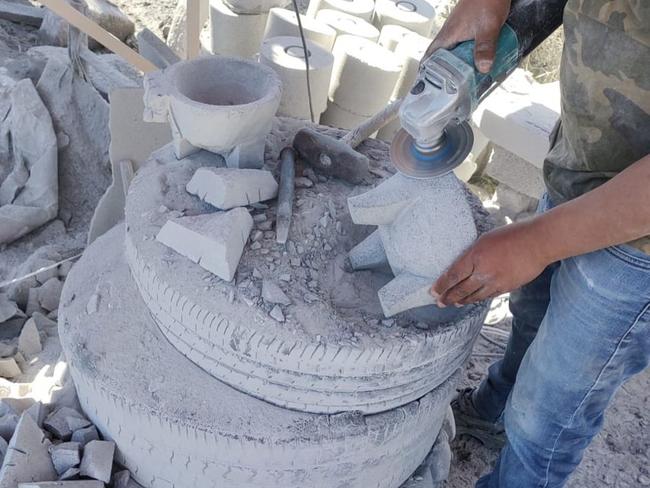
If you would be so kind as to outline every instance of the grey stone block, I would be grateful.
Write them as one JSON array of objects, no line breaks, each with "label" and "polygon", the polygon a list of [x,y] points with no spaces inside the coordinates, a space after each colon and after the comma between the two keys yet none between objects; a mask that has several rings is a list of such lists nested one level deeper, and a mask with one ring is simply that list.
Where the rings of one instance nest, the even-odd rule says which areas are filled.
[{"label": "grey stone block", "polygon": [[76,442],[65,442],[60,444],[51,446],[50,449],[50,453],[54,467],[58,474],[62,475],[70,469],[78,466],[81,460],[80,451],[80,444]]},{"label": "grey stone block", "polygon": [[76,442],[80,444],[82,448],[86,446],[90,441],[99,440],[99,434],[95,426],[91,426],[78,430],[73,433],[71,437],[71,441]]},{"label": "grey stone block", "polygon": [[80,474],[106,483],[110,483],[115,447],[115,443],[111,441],[95,441],[90,442],[85,446],[80,468]]},{"label": "grey stone block", "polygon": [[504,183],[514,190],[531,198],[539,199],[545,191],[545,187],[542,170],[525,160],[499,146],[495,146],[486,169],[487,174],[501,183]]},{"label": "grey stone block", "polygon": [[60,407],[49,415],[47,417],[44,421],[44,428],[60,439],[65,441],[69,441],[73,432],[69,425],[68,420],[69,417],[76,417],[81,419],[85,419],[80,413],[73,409],[68,407]]}]

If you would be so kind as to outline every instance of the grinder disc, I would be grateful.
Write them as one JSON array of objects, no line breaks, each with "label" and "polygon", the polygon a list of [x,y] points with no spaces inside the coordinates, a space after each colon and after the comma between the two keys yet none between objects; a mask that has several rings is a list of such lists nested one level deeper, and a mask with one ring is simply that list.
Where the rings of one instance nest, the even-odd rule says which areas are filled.
[{"label": "grinder disc", "polygon": [[400,173],[413,178],[422,179],[432,178],[443,175],[451,171],[462,163],[470,152],[473,145],[473,132],[467,121],[457,125],[453,125],[446,128],[441,145],[431,152],[420,151],[415,144],[414,140],[404,129],[400,129],[394,138],[390,148],[390,157],[393,164]]}]

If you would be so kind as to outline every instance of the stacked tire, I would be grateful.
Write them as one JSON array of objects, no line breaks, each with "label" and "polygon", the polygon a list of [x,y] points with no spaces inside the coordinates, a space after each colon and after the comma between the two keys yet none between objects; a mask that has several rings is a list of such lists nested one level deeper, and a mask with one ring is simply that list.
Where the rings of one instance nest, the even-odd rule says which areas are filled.
[{"label": "stacked tire", "polygon": [[184,187],[196,168],[217,157],[174,159],[171,150],[157,152],[156,159],[140,170],[129,190],[125,221],[90,246],[67,279],[59,310],[61,339],[83,408],[105,436],[117,442],[119,459],[144,487],[301,488],[305,487],[396,488],[406,481],[427,455],[439,434],[464,363],[479,332],[487,306],[471,307],[459,320],[427,330],[406,330],[399,336],[378,330],[359,329],[360,340],[356,347],[318,340],[307,332],[288,334],[289,325],[260,319],[248,320],[244,309],[227,298],[228,283],[218,282],[206,291],[206,272],[201,267],[172,252],[153,238],[164,221],[159,208],[171,202],[188,214],[209,210],[185,193]]}]

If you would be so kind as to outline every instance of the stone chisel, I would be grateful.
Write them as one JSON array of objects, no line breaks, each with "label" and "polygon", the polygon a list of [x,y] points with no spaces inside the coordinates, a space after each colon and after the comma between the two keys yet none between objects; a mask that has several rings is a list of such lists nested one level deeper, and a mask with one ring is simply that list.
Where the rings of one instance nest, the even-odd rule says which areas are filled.
[{"label": "stone chisel", "polygon": [[295,164],[296,154],[293,147],[287,146],[280,152],[280,182],[278,192],[278,201],[276,221],[276,241],[281,244],[285,244],[287,240],[292,218],[295,178]]}]

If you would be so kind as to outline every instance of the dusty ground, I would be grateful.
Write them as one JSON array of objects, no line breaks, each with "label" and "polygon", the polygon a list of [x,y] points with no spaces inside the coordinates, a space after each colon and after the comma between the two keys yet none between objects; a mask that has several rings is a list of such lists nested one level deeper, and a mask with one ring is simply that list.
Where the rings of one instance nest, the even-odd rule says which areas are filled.
[{"label": "dusty ground", "polygon": [[[591,445],[582,464],[568,485],[573,488],[609,486],[614,487],[629,487],[650,486],[650,370],[630,380],[617,394],[607,414],[604,430]],[[447,488],[465,488],[471,486],[479,476],[489,470],[497,455],[487,450],[471,439],[458,439],[454,445],[455,460]],[[164,37],[170,22],[175,0],[115,0],[117,4],[135,21],[138,29],[145,27]],[[533,56],[527,66],[535,73],[540,81],[550,81],[557,78],[557,60],[562,40],[561,34],[557,34],[554,38],[547,42],[537,55]],[[36,43],[35,31],[30,28],[18,27],[10,22],[0,21],[0,55],[4,56],[7,52],[24,50]],[[474,356],[468,367],[465,383],[470,386],[478,382],[491,362],[499,355],[500,348],[481,338],[476,347]],[[508,330],[510,321],[504,303],[496,303],[492,323],[504,330]]]}]

